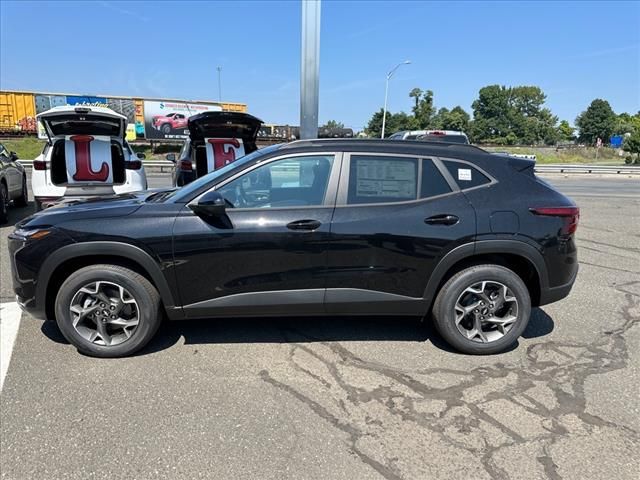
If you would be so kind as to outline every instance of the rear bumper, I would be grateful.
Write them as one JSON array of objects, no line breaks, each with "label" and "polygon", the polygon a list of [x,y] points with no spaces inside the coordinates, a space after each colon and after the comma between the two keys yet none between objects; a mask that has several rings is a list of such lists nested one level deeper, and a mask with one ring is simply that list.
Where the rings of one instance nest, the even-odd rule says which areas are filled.
[{"label": "rear bumper", "polygon": [[558,286],[553,287],[543,288],[540,293],[540,299],[539,306],[546,305],[560,300],[568,296],[574,284],[577,277],[578,269],[577,264],[569,282]]}]

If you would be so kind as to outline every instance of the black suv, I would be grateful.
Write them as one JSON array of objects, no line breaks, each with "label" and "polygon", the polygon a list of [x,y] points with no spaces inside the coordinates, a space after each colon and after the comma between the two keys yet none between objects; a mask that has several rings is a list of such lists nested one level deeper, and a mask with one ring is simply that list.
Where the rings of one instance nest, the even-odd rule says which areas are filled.
[{"label": "black suv", "polygon": [[567,296],[579,270],[574,238],[579,212],[574,203],[534,175],[532,160],[496,156],[472,146],[441,143],[365,140],[304,140],[260,149],[179,189],[120,195],[56,206],[22,221],[9,238],[14,287],[20,304],[36,317],[56,320],[65,337],[83,353],[105,357],[128,355],[141,348],[154,334],[162,318],[177,319],[241,316],[324,315],[431,315],[441,335],[459,351],[476,354],[500,352],[516,342],[528,323],[531,309]]}]

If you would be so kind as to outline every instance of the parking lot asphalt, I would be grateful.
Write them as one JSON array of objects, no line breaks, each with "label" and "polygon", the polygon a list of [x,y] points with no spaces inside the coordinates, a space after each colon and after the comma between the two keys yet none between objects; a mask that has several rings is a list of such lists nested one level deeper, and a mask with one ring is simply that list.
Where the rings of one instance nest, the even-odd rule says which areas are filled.
[{"label": "parking lot asphalt", "polygon": [[[500,355],[477,357],[451,352],[430,327],[412,319],[372,318],[222,319],[165,323],[150,346],[132,359],[100,360],[80,355],[64,339],[53,322],[42,323],[24,314],[16,320],[2,309],[0,326],[20,322],[0,400],[0,467],[2,479],[194,479],[198,478],[321,479],[543,479],[637,479],[640,471],[640,181],[617,177],[600,179],[581,175],[544,177],[575,198],[582,211],[577,237],[581,265],[576,285],[568,299],[534,310],[530,324],[515,349]],[[1,302],[13,303],[5,239],[12,226],[0,228]],[[30,207],[11,211],[11,224],[30,213]],[[151,186],[166,183],[166,176],[151,176]]]}]

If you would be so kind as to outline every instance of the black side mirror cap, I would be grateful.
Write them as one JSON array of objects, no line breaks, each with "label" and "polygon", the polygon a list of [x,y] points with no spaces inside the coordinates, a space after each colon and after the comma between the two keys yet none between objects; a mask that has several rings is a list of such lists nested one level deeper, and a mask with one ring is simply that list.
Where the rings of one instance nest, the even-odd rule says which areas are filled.
[{"label": "black side mirror cap", "polygon": [[166,160],[170,161],[174,163],[176,162],[176,154],[174,153],[170,153],[166,155]]},{"label": "black side mirror cap", "polygon": [[189,208],[195,213],[200,216],[213,217],[221,217],[226,215],[226,202],[223,196],[218,191],[209,191],[200,198],[197,203],[193,203],[189,204]]}]

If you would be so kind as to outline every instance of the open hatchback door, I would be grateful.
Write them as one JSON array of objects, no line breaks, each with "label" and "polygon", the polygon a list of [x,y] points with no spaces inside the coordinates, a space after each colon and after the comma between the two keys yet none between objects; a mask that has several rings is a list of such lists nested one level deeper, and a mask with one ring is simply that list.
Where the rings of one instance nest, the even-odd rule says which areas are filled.
[{"label": "open hatchback door", "polygon": [[188,119],[188,128],[192,152],[191,158],[195,160],[195,166],[196,176],[199,177],[230,163],[243,156],[257,150],[256,139],[263,121],[249,114],[237,112],[230,112],[208,111],[193,116]]},{"label": "open hatchback door", "polygon": [[62,197],[82,197],[120,193],[127,191],[139,190],[146,187],[146,178],[140,161],[125,142],[127,120],[125,116],[103,107],[71,106],[63,106],[53,108],[36,116],[50,140],[41,157],[35,161],[33,177],[34,196],[52,200]]}]

